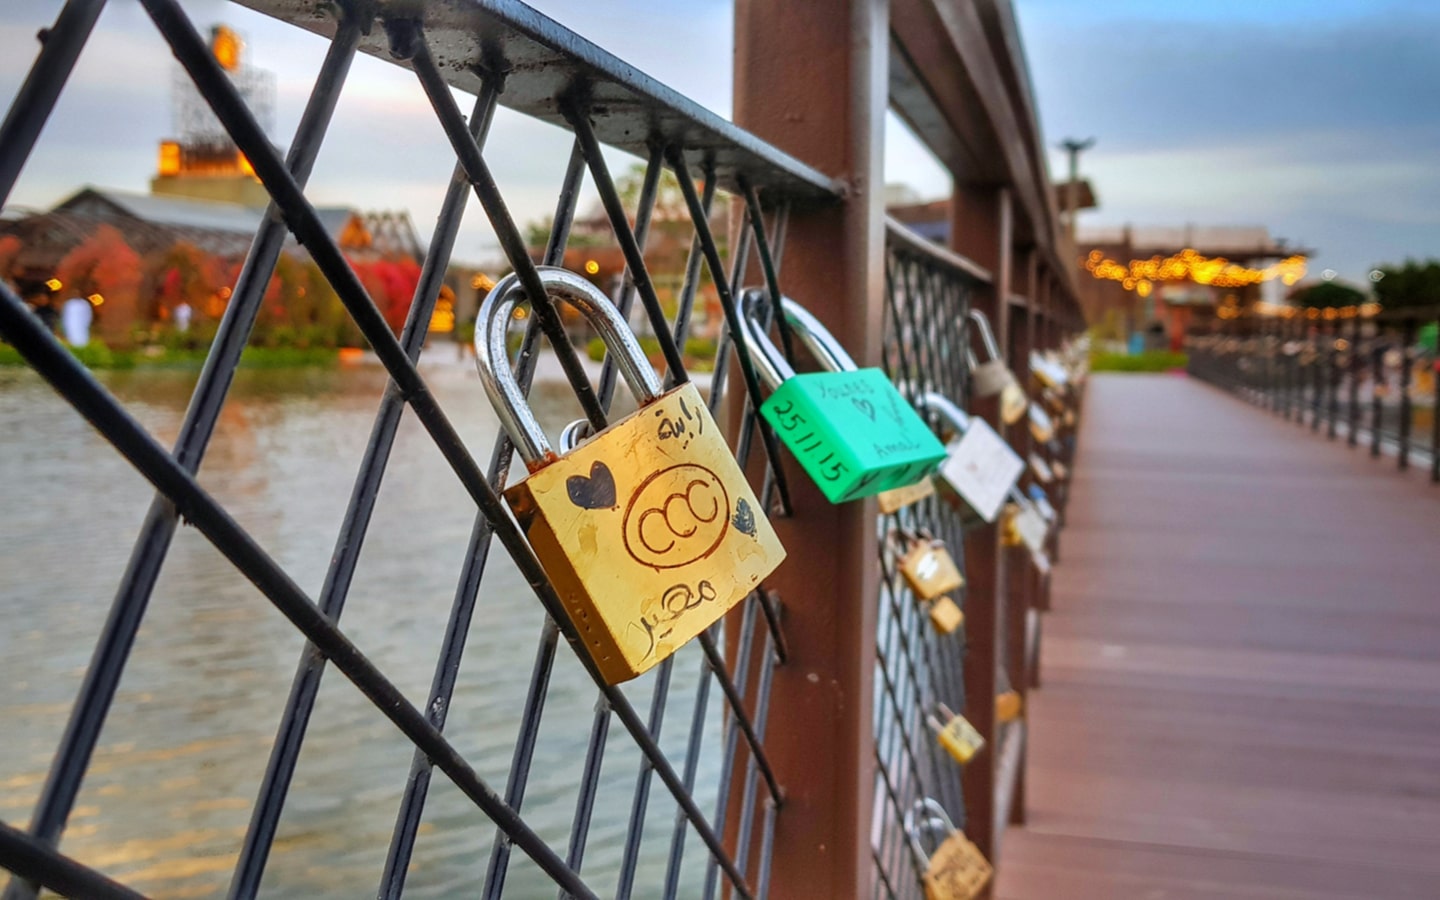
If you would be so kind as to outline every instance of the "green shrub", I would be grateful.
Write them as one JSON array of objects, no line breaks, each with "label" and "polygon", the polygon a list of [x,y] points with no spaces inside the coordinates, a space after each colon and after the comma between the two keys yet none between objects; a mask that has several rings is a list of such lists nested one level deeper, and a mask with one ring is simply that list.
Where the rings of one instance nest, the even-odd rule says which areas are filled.
[{"label": "green shrub", "polygon": [[1090,370],[1097,372],[1162,372],[1185,368],[1189,359],[1185,353],[1165,351],[1148,351],[1137,354],[1107,353],[1095,353],[1090,357]]}]

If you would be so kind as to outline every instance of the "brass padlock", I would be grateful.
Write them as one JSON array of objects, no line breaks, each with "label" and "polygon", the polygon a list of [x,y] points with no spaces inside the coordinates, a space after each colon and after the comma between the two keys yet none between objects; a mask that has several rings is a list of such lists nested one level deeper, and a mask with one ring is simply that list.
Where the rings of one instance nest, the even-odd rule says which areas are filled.
[{"label": "brass padlock", "polygon": [[1043,552],[1049,529],[1044,517],[1027,498],[1021,496],[1017,493],[1006,506],[1002,521],[1002,545],[1006,547],[1026,546],[1032,554]]},{"label": "brass padlock", "polygon": [[1038,405],[1030,405],[1029,410],[1029,431],[1036,442],[1044,444],[1053,439],[1055,435],[1054,424],[1049,415]]},{"label": "brass padlock", "polygon": [[925,498],[934,495],[935,491],[933,481],[930,477],[926,477],[913,484],[880,492],[876,497],[879,510],[882,514],[892,514]]},{"label": "brass padlock", "polygon": [[967,314],[980,336],[988,357],[985,361],[977,361],[973,352],[967,348],[967,356],[971,370],[971,380],[973,392],[978,398],[999,395],[1001,420],[1008,425],[1013,425],[1023,417],[1029,404],[1025,392],[1005,362],[988,320],[984,313],[973,309]]},{"label": "brass padlock", "polygon": [[956,603],[948,596],[941,596],[932,603],[928,614],[932,626],[940,635],[948,635],[954,632],[964,624],[964,613]]},{"label": "brass padlock", "polygon": [[502,279],[486,296],[479,313],[475,347],[482,384],[530,474],[503,493],[602,677],[612,684],[632,678],[669,656],[756,588],[786,554],[698,391],[689,381],[665,393],[623,317],[593,284],[568,270],[542,266],[539,276],[552,297],[568,302],[590,321],[617,361],[618,370],[639,400],[639,409],[563,456],[554,453],[527,404],[508,364],[505,327],[523,293],[514,274]]},{"label": "brass padlock", "polygon": [[1051,468],[1054,474],[1055,478],[1061,481],[1066,481],[1069,477],[1069,473],[1068,469],[1063,462],[1056,460],[1051,464]]},{"label": "brass padlock", "polygon": [[941,703],[936,705],[943,719],[934,715],[927,717],[927,723],[936,734],[938,742],[961,766],[967,763],[985,747],[985,739],[964,717],[954,713]]},{"label": "brass padlock", "polygon": [[898,568],[918,600],[930,600],[960,588],[964,585],[964,579],[942,540],[935,539],[927,534],[907,534],[897,529],[891,532],[891,539],[898,543],[902,554],[898,563]]},{"label": "brass padlock", "polygon": [[[926,900],[974,900],[981,895],[993,876],[993,868],[976,845],[955,827],[942,806],[934,799],[924,798],[917,801],[906,813],[903,823],[916,861],[925,870],[922,879]],[[932,853],[926,854],[922,841],[928,836],[938,837],[939,841]]]},{"label": "brass padlock", "polygon": [[1009,723],[1019,718],[1023,709],[1023,699],[1017,691],[1009,690],[997,695],[995,713],[996,721],[1002,723]]}]

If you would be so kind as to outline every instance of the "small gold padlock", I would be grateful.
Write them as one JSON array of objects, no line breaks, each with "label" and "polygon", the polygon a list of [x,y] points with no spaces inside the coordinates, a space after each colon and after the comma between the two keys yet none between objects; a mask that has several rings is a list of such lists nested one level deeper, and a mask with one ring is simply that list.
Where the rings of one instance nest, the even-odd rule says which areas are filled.
[{"label": "small gold padlock", "polygon": [[964,613],[956,603],[948,596],[941,596],[932,603],[928,614],[932,625],[939,634],[948,635],[956,631],[964,623]]},{"label": "small gold padlock", "polygon": [[[956,828],[943,807],[934,799],[924,798],[917,801],[907,812],[903,823],[917,862],[924,865],[923,883],[926,900],[974,900],[979,897],[993,876],[993,868],[975,844]],[[933,835],[941,838],[934,851],[927,856],[921,839]]]},{"label": "small gold padlock", "polygon": [[943,542],[923,534],[908,536],[908,546],[897,566],[918,600],[930,600],[960,588],[964,585],[964,579]]},{"label": "small gold padlock", "polygon": [[1068,469],[1063,462],[1057,460],[1051,463],[1051,468],[1056,479],[1062,481],[1066,481],[1069,477],[1069,473]]},{"label": "small gold padlock", "polygon": [[1009,547],[1018,547],[1023,543],[1018,527],[1018,520],[1021,513],[1021,507],[1016,502],[1007,502],[1003,510],[1001,520],[1001,538],[1002,546]]},{"label": "small gold padlock", "polygon": [[482,384],[530,474],[503,494],[552,583],[569,619],[605,682],[612,684],[632,678],[665,659],[755,589],[784,560],[784,551],[697,388],[690,381],[665,392],[618,309],[585,278],[562,269],[542,267],[539,275],[549,293],[578,309],[595,327],[618,362],[619,371],[639,400],[639,409],[563,456],[551,449],[509,366],[505,327],[522,292],[513,273],[500,281],[481,303],[475,343]]},{"label": "small gold padlock", "polygon": [[1033,453],[1028,456],[1028,462],[1030,470],[1036,479],[1043,484],[1050,484],[1056,476],[1053,467],[1037,454]]},{"label": "small gold padlock", "polygon": [[879,511],[883,514],[892,514],[925,498],[934,495],[935,491],[933,480],[928,476],[913,484],[880,492],[876,495]]},{"label": "small gold padlock", "polygon": [[996,720],[1001,723],[1011,722],[1019,718],[1023,710],[1023,699],[1017,691],[1009,690],[997,695],[995,712]]},{"label": "small gold padlock", "polygon": [[954,713],[943,704],[937,704],[938,711],[945,720],[933,715],[927,718],[927,722],[936,735],[941,746],[961,765],[966,764],[985,747],[985,740],[978,730],[962,716]]}]

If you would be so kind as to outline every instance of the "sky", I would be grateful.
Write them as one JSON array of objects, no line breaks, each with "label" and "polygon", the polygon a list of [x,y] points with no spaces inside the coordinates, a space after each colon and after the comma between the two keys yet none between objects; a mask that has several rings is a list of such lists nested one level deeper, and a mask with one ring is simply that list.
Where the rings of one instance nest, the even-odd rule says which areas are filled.
[{"label": "sky", "polygon": [[[1084,0],[1014,0],[1045,136],[1051,147],[1051,172],[1060,177],[1066,163],[1053,145],[1064,137],[1097,138],[1080,165],[1099,195],[1100,209],[1081,215],[1083,225],[1265,225],[1276,235],[1317,251],[1311,271],[1329,267],[1358,282],[1373,265],[1440,253],[1440,52],[1440,4],[1430,0]],[[12,198],[12,204],[44,209],[86,184],[143,192],[154,170],[157,141],[172,132],[169,86],[176,66],[135,0],[112,0]],[[454,161],[412,74],[366,56],[357,60],[307,193],[316,204],[409,210],[423,239],[429,234]],[[532,5],[724,117],[731,109],[732,6],[728,0],[606,0],[602,16],[594,0],[536,0]],[[324,52],[323,41],[222,0],[187,0],[183,4],[200,27],[224,21],[247,37],[250,63],[277,73],[274,141],[288,144]],[[560,130],[501,111],[486,154],[516,218],[523,223],[549,215],[570,143]],[[12,96],[34,56],[36,30],[52,22],[62,0],[6,0],[0,31],[0,104]],[[947,193],[948,175],[892,115],[886,135],[886,181],[907,183],[923,198]],[[496,256],[493,237],[473,200],[455,252],[457,260],[484,262]],[[665,40],[637,40],[637,22]],[[631,162],[617,153],[611,167],[622,170]]]}]

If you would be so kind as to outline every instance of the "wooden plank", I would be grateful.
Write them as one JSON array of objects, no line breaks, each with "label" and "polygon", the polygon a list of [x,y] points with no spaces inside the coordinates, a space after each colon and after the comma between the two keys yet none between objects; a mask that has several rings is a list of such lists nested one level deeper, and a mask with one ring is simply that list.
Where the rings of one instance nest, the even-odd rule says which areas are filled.
[{"label": "wooden plank", "polygon": [[1045,621],[1045,686],[1028,698],[1028,826],[1009,830],[996,893],[1001,898],[1376,898],[1435,897],[1440,888],[1440,559],[1423,548],[1440,517],[1440,493],[1425,482],[1313,435],[1197,382],[1171,376],[1099,376],[1091,378],[1068,519],[1066,560],[1054,582],[1054,610]]}]

